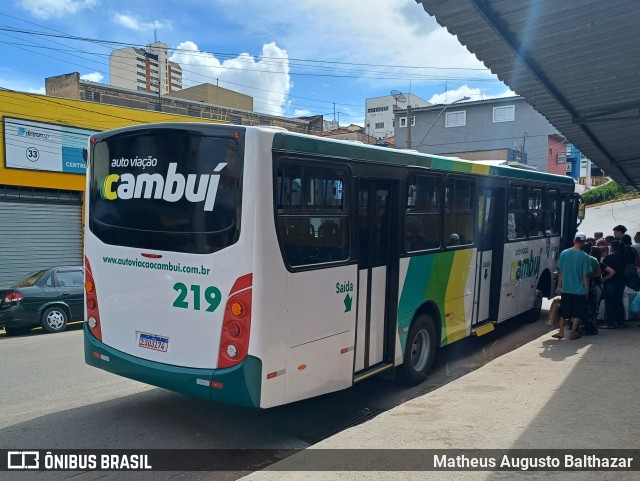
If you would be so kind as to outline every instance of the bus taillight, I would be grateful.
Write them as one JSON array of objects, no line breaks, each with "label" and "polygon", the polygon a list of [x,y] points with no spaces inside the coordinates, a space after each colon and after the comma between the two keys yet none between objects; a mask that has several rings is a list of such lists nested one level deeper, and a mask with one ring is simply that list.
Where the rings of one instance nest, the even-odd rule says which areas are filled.
[{"label": "bus taillight", "polygon": [[87,311],[87,317],[86,321],[92,334],[99,340],[102,340],[100,317],[98,306],[97,291],[90,264],[87,258],[85,256],[85,275],[86,279],[85,284],[85,296]]},{"label": "bus taillight", "polygon": [[248,274],[237,279],[232,288],[225,308],[218,361],[218,368],[225,368],[233,366],[244,360],[248,352],[251,319],[252,285],[252,274]]}]

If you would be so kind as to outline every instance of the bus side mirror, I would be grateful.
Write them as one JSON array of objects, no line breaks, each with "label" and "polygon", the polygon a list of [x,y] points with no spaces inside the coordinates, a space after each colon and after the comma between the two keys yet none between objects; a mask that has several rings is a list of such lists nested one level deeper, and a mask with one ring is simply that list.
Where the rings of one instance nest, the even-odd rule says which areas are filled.
[{"label": "bus side mirror", "polygon": [[87,162],[88,156],[88,150],[85,148],[83,148],[82,152],[82,156],[84,161]]}]

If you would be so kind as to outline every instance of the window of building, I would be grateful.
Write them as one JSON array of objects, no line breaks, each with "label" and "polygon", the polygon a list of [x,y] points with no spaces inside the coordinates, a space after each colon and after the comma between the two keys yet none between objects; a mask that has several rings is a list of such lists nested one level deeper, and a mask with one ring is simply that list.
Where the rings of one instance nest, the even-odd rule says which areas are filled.
[{"label": "window of building", "polygon": [[406,201],[404,221],[404,246],[407,253],[440,248],[440,212],[442,188],[442,181],[440,177],[432,176],[412,176],[407,177],[406,192]]},{"label": "window of building", "polygon": [[187,111],[187,115],[196,117],[200,117],[200,110],[195,108],[188,108]]},{"label": "window of building", "polygon": [[380,107],[368,108],[367,111],[369,113],[380,112],[389,110],[389,107],[387,106],[384,106]]},{"label": "window of building", "polygon": [[347,185],[347,171],[339,168],[310,166],[303,164],[285,162],[279,165],[277,173],[276,198],[279,236],[285,258],[289,265],[293,267],[346,261],[350,258],[350,240],[348,198],[349,193],[344,190]]},{"label": "window of building", "polygon": [[453,112],[446,112],[445,127],[458,127],[466,125],[466,111],[457,111]]},{"label": "window of building", "polygon": [[141,70],[145,71],[146,69],[145,65],[139,64],[137,64],[136,67]]},{"label": "window of building", "polygon": [[415,116],[411,116],[411,125],[412,127],[416,125],[416,118]]},{"label": "window of building", "polygon": [[515,107],[516,106],[512,105],[507,106],[493,107],[493,123],[502,122],[514,121]]},{"label": "window of building", "polygon": [[238,125],[242,125],[242,119],[240,116],[230,115],[229,118],[229,122],[232,124]]},{"label": "window of building", "polygon": [[528,237],[542,237],[545,231],[544,226],[543,197],[541,188],[530,188],[528,194],[527,216],[528,220]]},{"label": "window of building", "polygon": [[408,127],[407,126],[407,117],[400,117],[399,120],[399,127],[404,128]]},{"label": "window of building", "polygon": [[147,77],[146,76],[144,72],[139,72],[138,70],[137,75],[138,76],[143,77]]},{"label": "window of building", "polygon": [[384,122],[377,122],[379,123],[375,123],[375,129],[383,129],[384,127]]},{"label": "window of building", "polygon": [[527,200],[526,198],[524,186],[511,186],[509,190],[508,216],[507,219],[507,237],[509,241],[514,240],[526,238],[526,231],[525,224]]},{"label": "window of building", "polygon": [[471,202],[474,197],[474,181],[454,178],[447,181],[445,189],[445,214],[444,241],[447,247],[453,247],[473,244],[474,240],[474,210],[475,202]]}]

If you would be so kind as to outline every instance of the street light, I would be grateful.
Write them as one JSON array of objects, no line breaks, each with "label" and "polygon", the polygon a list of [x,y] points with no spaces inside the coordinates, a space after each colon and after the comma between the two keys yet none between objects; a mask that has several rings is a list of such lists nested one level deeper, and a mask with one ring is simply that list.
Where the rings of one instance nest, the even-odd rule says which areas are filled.
[{"label": "street light", "polygon": [[457,100],[446,105],[445,106],[438,114],[432,124],[427,131],[424,136],[420,143],[417,145],[416,149],[418,149],[424,142],[426,138],[435,125],[438,119],[446,109],[450,106],[459,102],[470,100],[470,97],[466,96],[463,97]]}]

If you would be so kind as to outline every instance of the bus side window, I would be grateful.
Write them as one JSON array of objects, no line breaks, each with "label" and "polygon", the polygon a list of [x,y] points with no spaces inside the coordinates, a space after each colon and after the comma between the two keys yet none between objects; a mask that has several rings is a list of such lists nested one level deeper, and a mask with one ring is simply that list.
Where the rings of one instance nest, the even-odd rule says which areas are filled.
[{"label": "bus side window", "polygon": [[509,204],[507,220],[507,234],[508,240],[524,239],[526,236],[525,222],[526,214],[526,207],[525,186],[511,186],[509,190]]},{"label": "bus side window", "polygon": [[529,237],[539,237],[544,235],[543,224],[544,226],[542,202],[542,188],[530,188],[529,190],[527,210],[528,226],[528,233]]},{"label": "bus side window", "polygon": [[550,235],[555,235],[559,234],[559,218],[560,220],[559,212],[560,210],[559,193],[556,189],[547,191],[543,201],[544,209],[544,226],[545,232],[549,232]]},{"label": "bus side window", "polygon": [[470,245],[474,243],[474,206],[472,202],[474,187],[473,182],[469,180],[457,179],[448,179],[445,190],[445,225],[444,238],[447,245],[451,247],[463,245]]},{"label": "bus side window", "polygon": [[294,163],[284,163],[279,166],[276,187],[277,191],[278,227],[279,237],[287,263],[292,267],[346,261],[350,256],[350,238],[349,213],[345,189],[347,174],[345,170]]},{"label": "bus side window", "polygon": [[416,252],[440,247],[440,214],[442,186],[442,182],[439,177],[431,176],[409,176],[407,180],[406,203],[404,221],[404,243],[406,252]]}]

